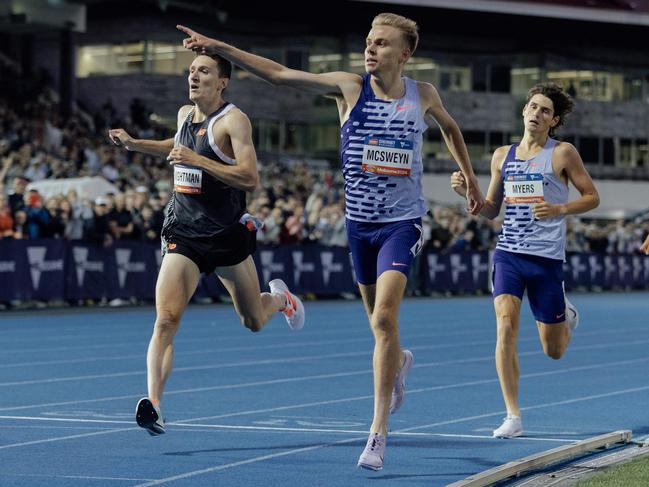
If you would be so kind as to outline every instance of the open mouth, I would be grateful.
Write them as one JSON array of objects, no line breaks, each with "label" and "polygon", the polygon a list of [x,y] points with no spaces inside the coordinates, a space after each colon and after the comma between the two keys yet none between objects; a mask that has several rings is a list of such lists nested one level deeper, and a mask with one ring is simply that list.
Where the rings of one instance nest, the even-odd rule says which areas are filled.
[{"label": "open mouth", "polygon": [[198,89],[198,85],[196,84],[190,84],[190,91],[197,91]]}]

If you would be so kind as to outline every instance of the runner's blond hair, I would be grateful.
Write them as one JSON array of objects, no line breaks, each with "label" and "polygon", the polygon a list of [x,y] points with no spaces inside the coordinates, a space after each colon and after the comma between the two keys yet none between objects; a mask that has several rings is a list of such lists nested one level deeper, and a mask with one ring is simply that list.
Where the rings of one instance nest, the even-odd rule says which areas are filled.
[{"label": "runner's blond hair", "polygon": [[401,31],[409,47],[411,56],[413,55],[417,47],[419,38],[418,30],[418,26],[416,22],[403,16],[391,13],[380,13],[372,20],[372,27],[384,25],[393,27]]}]

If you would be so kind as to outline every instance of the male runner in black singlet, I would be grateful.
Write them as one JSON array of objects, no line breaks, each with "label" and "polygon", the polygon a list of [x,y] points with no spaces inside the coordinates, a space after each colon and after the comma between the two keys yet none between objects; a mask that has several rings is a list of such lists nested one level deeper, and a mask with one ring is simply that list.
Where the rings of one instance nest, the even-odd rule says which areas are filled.
[{"label": "male runner in black singlet", "polygon": [[178,329],[181,316],[199,281],[201,272],[215,272],[233,299],[234,307],[243,324],[253,332],[260,331],[275,312],[283,312],[290,327],[295,330],[302,328],[304,321],[304,309],[300,299],[290,293],[283,281],[277,279],[270,282],[270,293],[261,293],[252,254],[256,247],[255,220],[245,213],[246,191],[253,191],[258,181],[255,152],[252,141],[250,120],[242,111],[223,99],[222,94],[230,79],[232,67],[229,62],[216,55],[198,55],[189,67],[189,97],[193,104],[181,107],[178,113],[178,130],[174,139],[159,141],[134,139],[122,129],[111,129],[108,134],[114,143],[129,150],[167,157],[174,170],[174,192],[167,207],[162,234],[163,259],[156,286],[156,320],[147,355],[148,395],[137,403],[136,422],[153,435],[165,433],[160,407],[164,386],[172,368],[173,356],[173,338]]}]

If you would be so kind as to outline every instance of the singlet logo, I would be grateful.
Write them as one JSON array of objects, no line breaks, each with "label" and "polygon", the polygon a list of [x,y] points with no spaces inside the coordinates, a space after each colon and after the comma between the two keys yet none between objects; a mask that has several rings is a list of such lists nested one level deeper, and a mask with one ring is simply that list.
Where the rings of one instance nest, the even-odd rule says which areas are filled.
[{"label": "singlet logo", "polygon": [[196,133],[197,136],[203,136],[207,132],[206,128],[202,127]]}]

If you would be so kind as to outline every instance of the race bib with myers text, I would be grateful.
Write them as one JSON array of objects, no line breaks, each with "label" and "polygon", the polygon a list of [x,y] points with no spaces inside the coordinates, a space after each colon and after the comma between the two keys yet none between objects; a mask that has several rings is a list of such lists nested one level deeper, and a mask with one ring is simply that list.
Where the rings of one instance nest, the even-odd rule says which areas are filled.
[{"label": "race bib with myers text", "polygon": [[525,174],[507,175],[504,180],[504,199],[507,204],[530,204],[544,202],[543,181],[543,174],[532,173],[534,174]]}]

